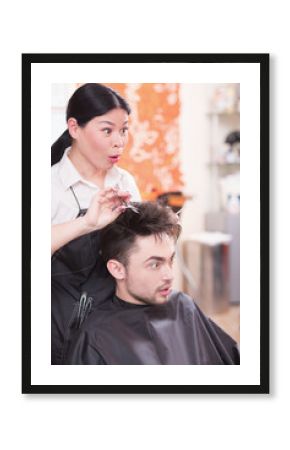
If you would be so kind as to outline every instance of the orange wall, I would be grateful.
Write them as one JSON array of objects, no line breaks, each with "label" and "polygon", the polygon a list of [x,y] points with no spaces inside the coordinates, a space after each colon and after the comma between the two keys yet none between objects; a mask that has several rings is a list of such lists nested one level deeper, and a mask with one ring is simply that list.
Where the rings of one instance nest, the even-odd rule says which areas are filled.
[{"label": "orange wall", "polygon": [[154,199],[157,194],[170,191],[182,190],[183,184],[180,168],[179,153],[179,114],[180,110],[179,89],[179,84],[152,83],[140,84],[112,84],[104,83],[116,90],[127,100],[132,110],[130,117],[130,135],[128,144],[121,161],[120,166],[126,169],[134,175],[143,199]]}]

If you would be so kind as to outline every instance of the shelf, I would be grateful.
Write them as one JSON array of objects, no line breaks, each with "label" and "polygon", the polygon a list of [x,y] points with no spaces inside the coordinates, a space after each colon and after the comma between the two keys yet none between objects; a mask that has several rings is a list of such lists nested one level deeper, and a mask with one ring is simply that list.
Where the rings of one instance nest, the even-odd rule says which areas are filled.
[{"label": "shelf", "polygon": [[[229,135],[240,129],[240,115],[239,102],[232,97],[232,94],[228,99],[227,92],[222,90],[221,94],[225,94],[224,102],[208,103],[206,112],[208,131],[208,152],[207,165],[209,181],[209,210],[213,211],[217,211],[221,209],[225,201],[224,197],[226,191],[231,188],[227,184],[226,177],[233,177],[233,183],[237,184],[238,177],[240,172],[239,145],[231,145],[225,142]],[[220,183],[223,179],[224,183]]]},{"label": "shelf", "polygon": [[229,167],[240,166],[240,162],[236,162],[230,163],[226,162],[222,163],[214,162],[209,162],[207,163],[209,166],[222,167]]},{"label": "shelf", "polygon": [[209,116],[229,116],[240,115],[240,111],[238,110],[235,110],[231,111],[208,111],[206,114]]}]

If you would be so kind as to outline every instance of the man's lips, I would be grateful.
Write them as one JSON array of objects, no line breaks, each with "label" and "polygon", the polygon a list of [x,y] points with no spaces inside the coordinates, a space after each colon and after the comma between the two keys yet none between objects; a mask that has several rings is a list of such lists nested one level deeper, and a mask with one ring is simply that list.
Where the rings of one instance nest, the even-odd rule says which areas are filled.
[{"label": "man's lips", "polygon": [[162,288],[157,291],[163,296],[165,296],[169,295],[172,289],[171,286],[166,286]]}]

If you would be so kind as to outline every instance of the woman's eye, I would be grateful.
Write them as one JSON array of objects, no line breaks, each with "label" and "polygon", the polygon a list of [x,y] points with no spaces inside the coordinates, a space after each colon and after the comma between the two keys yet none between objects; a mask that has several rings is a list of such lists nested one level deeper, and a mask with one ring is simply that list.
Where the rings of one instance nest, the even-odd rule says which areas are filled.
[{"label": "woman's eye", "polygon": [[121,131],[121,134],[124,135],[126,135],[128,131],[128,130],[127,126],[125,129],[124,127]]},{"label": "woman's eye", "polygon": [[106,128],[102,130],[106,136],[107,136],[111,134],[111,129],[107,128]]}]

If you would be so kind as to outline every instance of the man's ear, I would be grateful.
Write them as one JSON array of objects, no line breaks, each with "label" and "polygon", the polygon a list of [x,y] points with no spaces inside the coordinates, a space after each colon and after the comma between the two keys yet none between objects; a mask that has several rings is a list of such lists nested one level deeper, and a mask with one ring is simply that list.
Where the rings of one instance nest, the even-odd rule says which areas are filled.
[{"label": "man's ear", "polygon": [[126,273],[124,265],[120,262],[116,260],[112,259],[107,262],[107,268],[111,275],[117,280],[123,280],[125,277]]},{"label": "man's ear", "polygon": [[67,122],[68,130],[70,135],[74,140],[77,136],[77,132],[79,127],[78,123],[76,119],[71,117],[71,119],[70,117]]}]

